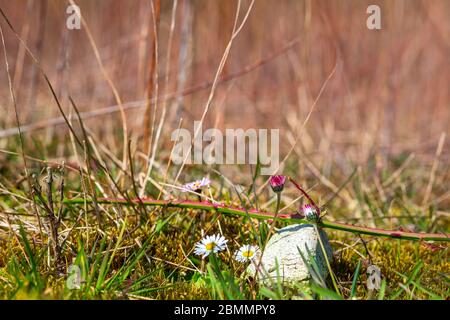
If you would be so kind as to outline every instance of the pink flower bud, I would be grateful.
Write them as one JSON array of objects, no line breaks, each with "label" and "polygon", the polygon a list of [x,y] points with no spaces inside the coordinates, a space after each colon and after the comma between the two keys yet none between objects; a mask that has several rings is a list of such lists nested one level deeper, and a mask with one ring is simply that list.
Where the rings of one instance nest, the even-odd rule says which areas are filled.
[{"label": "pink flower bud", "polygon": [[319,217],[318,214],[313,206],[309,204],[307,204],[302,207],[302,211],[304,216],[307,220],[316,221],[317,221]]},{"label": "pink flower bud", "polygon": [[282,175],[274,175],[273,177],[272,175],[269,181],[273,191],[278,193],[282,191],[284,187],[286,181],[286,177]]}]

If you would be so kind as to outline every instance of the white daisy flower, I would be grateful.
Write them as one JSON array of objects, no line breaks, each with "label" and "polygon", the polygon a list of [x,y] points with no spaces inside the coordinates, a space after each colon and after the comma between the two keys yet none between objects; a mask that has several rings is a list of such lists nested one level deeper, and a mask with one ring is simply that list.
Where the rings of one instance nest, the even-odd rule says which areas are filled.
[{"label": "white daisy flower", "polygon": [[199,192],[203,187],[211,185],[210,184],[210,180],[207,178],[205,177],[200,180],[197,180],[193,182],[188,183],[182,186],[181,191],[184,192]]},{"label": "white daisy flower", "polygon": [[257,252],[258,254],[259,249],[257,246],[247,245],[243,245],[235,254],[235,259],[239,262],[245,262],[253,260],[256,256]]},{"label": "white daisy flower", "polygon": [[194,252],[194,254],[199,255],[203,255],[202,259],[203,258],[207,257],[210,253],[214,252],[215,253],[225,250],[227,246],[226,244],[227,240],[222,236],[218,234],[211,236],[207,236],[197,243]]}]

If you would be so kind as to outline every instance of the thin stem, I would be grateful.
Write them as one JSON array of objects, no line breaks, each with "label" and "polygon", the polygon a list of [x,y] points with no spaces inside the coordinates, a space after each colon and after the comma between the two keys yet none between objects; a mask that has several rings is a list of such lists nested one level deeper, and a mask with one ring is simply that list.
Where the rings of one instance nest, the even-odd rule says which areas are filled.
[{"label": "thin stem", "polygon": [[[281,199],[281,192],[276,192],[277,200],[276,206],[276,210],[274,215],[274,219],[271,221],[267,235],[265,240],[264,245],[261,249],[264,249],[266,246],[273,230],[275,223],[277,219],[280,207]],[[262,260],[262,256],[260,260],[261,262]]]},{"label": "thin stem", "polygon": [[[301,224],[310,223],[309,221],[300,217],[298,213],[281,213],[276,216],[274,213],[257,211],[258,210],[248,210],[211,202],[180,201],[160,200],[142,198],[142,203],[147,206],[163,206],[177,208],[202,209],[208,211],[215,211],[222,214],[229,214],[266,220],[270,219],[283,222]],[[437,241],[450,242],[450,238],[448,234],[419,233],[372,228],[347,224],[341,222],[321,221],[317,224],[320,228],[325,228],[350,232],[357,234],[365,234],[375,236],[379,236],[398,239],[421,241]],[[98,198],[97,203],[101,204],[132,205],[140,200],[134,199],[130,200],[117,198]],[[64,204],[77,204],[92,203],[92,199],[83,199],[64,199]]]},{"label": "thin stem", "polygon": [[280,207],[281,199],[281,192],[277,192],[276,195],[277,195],[277,199],[276,208],[275,215],[277,215],[279,211]]},{"label": "thin stem", "polygon": [[327,253],[323,244],[319,227],[315,224],[313,224],[318,237],[318,239],[324,258],[327,265],[328,270],[334,286],[336,291],[339,295],[342,295],[341,291],[340,291],[336,280],[329,261]]},{"label": "thin stem", "polygon": [[[195,191],[197,195],[198,201],[201,202],[202,202],[202,191],[200,190],[196,190],[198,191]],[[206,211],[202,210],[201,211],[201,215],[200,220],[203,222],[205,222],[206,218]]]},{"label": "thin stem", "polygon": [[256,276],[258,272],[262,263],[262,261],[265,250],[264,250],[266,246],[273,231],[275,223],[277,219],[279,211],[281,200],[281,192],[276,192],[277,200],[276,206],[276,210],[274,215],[274,219],[272,219],[264,242],[264,246],[260,248],[262,250],[260,258],[256,268]]},{"label": "thin stem", "polygon": [[294,185],[298,190],[302,192],[302,193],[309,201],[316,211],[317,214],[320,218],[320,209],[316,204],[314,201],[302,187],[290,177],[287,178],[294,184]]}]

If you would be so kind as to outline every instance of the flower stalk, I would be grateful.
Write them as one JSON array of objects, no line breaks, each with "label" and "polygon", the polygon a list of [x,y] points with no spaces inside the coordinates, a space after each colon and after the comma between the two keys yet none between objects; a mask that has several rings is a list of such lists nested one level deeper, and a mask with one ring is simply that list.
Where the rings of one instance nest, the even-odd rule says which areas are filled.
[{"label": "flower stalk", "polygon": [[[182,201],[160,200],[145,198],[128,200],[119,198],[101,198],[97,199],[97,204],[122,205],[131,205],[140,201],[146,206],[156,206],[173,208],[202,209],[207,211],[240,216],[249,217],[257,219],[267,220],[271,219],[292,224],[304,224],[310,222],[297,213],[280,213],[276,215],[270,212],[264,212],[256,210],[248,210],[241,208],[205,201]],[[320,221],[316,224],[322,228],[332,229],[354,233],[398,239],[420,241],[435,241],[450,242],[450,235],[446,234],[430,233],[420,233],[404,231],[390,230],[380,229],[353,225],[340,222],[324,221]],[[94,202],[92,200],[79,198],[81,199],[64,199],[63,203],[69,205],[77,205]]]}]

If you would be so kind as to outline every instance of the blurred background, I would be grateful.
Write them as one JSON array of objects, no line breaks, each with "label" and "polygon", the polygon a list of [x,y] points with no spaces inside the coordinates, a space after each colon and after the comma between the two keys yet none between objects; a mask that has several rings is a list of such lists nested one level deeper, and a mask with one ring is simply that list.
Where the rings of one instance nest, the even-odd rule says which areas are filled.
[{"label": "blurred background", "polygon": [[[312,163],[325,175],[335,165],[348,174],[353,168],[350,163],[363,164],[374,157],[379,168],[392,156],[415,154],[426,161],[434,159],[440,136],[450,131],[450,18],[450,2],[445,0],[400,0],[394,1],[256,0],[244,26],[233,42],[210,108],[203,127],[234,128],[280,128],[282,154],[286,155],[298,136],[296,154],[307,154]],[[82,112],[87,112],[86,126],[110,149],[121,150],[122,120],[117,106],[118,100],[126,109],[127,125],[131,138],[142,142],[149,133],[145,131],[146,113],[155,128],[166,108],[159,148],[162,155],[170,153],[170,134],[179,124],[192,130],[194,120],[199,120],[204,109],[217,68],[231,36],[239,1],[224,0],[212,1],[77,0],[85,23],[80,30],[70,30],[66,27],[68,0],[0,0],[0,6],[18,34],[41,63],[67,113],[72,113],[68,97],[72,97]],[[42,137],[44,145],[68,132],[62,121],[51,120],[61,116],[42,76],[36,66],[2,18],[1,22],[20,119],[26,136]],[[6,69],[2,53],[0,69],[0,103],[3,111],[0,116],[0,147],[5,147],[17,130],[9,92]],[[381,9],[381,30],[369,30],[366,25],[369,4],[377,4]],[[241,1],[238,24],[242,21],[251,1]],[[448,141],[444,139],[440,155],[448,162]],[[66,151],[58,147],[52,156],[62,156]],[[148,97],[157,102],[149,106],[145,103]],[[145,141],[137,148],[145,153]],[[311,110],[306,126],[302,126]]]}]

